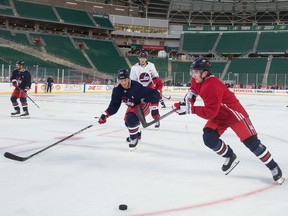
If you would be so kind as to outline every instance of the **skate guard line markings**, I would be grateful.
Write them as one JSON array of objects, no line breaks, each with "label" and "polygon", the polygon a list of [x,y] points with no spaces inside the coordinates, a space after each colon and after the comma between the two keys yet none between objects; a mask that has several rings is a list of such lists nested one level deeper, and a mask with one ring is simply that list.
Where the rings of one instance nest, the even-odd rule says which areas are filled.
[{"label": "skate guard line markings", "polygon": [[143,213],[128,215],[129,216],[155,216],[164,215],[175,212],[179,212],[191,210],[201,208],[219,204],[221,204],[232,201],[248,197],[259,193],[264,192],[271,189],[275,187],[281,187],[277,184],[275,183],[268,186],[261,188],[257,190],[252,191],[245,193],[221,199],[211,201],[197,204],[190,205],[182,207],[169,209],[165,210],[161,210],[152,212]]}]

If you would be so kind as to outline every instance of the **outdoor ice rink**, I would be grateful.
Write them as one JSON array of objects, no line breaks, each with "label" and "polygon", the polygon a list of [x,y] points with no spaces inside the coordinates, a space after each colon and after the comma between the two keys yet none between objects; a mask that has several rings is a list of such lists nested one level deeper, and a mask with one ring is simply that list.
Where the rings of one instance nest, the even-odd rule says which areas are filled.
[{"label": "outdoor ice rink", "polygon": [[[1,114],[0,135],[0,216],[193,216],[255,216],[288,215],[288,179],[280,186],[275,183],[270,172],[238,139],[230,129],[221,138],[232,147],[240,160],[239,164],[227,177],[222,173],[221,167],[224,160],[205,146],[202,140],[202,128],[206,121],[194,115],[181,116],[173,114],[162,120],[160,130],[155,130],[153,126],[142,130],[142,140],[137,150],[131,153],[125,140],[128,134],[124,124],[123,117],[126,107],[124,103],[117,114],[108,118],[107,123],[103,125],[98,124],[74,137],[39,154],[24,162],[13,161],[3,157],[6,151],[22,156],[27,156],[66,137],[83,128],[96,122],[95,116],[100,116],[102,111],[106,109],[110,100],[110,93],[88,94],[56,94],[29,95],[40,106],[40,110],[28,100],[31,119],[12,118],[9,114],[13,111],[9,95],[0,95]],[[237,95],[247,110],[263,144],[267,146],[276,161],[282,169],[284,177],[288,177],[288,96],[257,96]],[[184,93],[171,93],[172,99],[165,101],[167,106],[166,110],[160,110],[161,115],[168,112],[174,102],[183,98]],[[117,208],[121,204],[128,204],[128,210],[122,212]]]}]

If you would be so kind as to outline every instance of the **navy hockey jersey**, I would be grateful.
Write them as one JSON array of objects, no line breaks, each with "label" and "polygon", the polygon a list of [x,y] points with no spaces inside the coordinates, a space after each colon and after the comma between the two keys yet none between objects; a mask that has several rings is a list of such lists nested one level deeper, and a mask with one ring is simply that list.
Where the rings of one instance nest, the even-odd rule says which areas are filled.
[{"label": "navy hockey jersey", "polygon": [[141,102],[149,103],[154,104],[158,104],[158,103],[160,99],[160,95],[158,91],[157,90],[145,87],[141,84],[136,81],[131,80],[130,86],[128,89],[124,89],[120,84],[113,89],[111,99],[109,106],[106,111],[110,115],[116,114],[120,107],[122,102],[126,104],[128,106],[133,107],[136,105],[141,104]]}]

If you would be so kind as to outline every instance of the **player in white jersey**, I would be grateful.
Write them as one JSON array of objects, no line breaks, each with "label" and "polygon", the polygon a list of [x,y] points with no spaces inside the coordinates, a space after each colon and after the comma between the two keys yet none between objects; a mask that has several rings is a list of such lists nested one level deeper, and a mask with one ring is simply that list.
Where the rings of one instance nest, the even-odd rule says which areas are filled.
[{"label": "player in white jersey", "polygon": [[153,63],[148,61],[148,56],[147,52],[143,51],[141,51],[138,58],[139,62],[132,66],[131,70],[130,75],[131,80],[134,80],[140,83],[144,86],[149,88],[153,88],[159,91],[161,98],[160,102],[162,106],[162,108],[166,108],[166,106],[162,98],[162,93],[163,83],[161,79],[160,80],[159,75]]}]

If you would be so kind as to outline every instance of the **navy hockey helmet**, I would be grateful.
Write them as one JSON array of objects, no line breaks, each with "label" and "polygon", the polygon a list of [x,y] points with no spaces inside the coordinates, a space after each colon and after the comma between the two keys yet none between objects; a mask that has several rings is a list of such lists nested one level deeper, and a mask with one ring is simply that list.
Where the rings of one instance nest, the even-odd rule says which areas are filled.
[{"label": "navy hockey helmet", "polygon": [[17,61],[16,64],[17,65],[25,66],[25,62],[20,60],[21,61]]},{"label": "navy hockey helmet", "polygon": [[211,75],[212,68],[211,64],[208,59],[204,58],[199,58],[192,62],[190,70],[192,73],[192,70],[196,70],[207,71],[209,75],[210,73]]},{"label": "navy hockey helmet", "polygon": [[144,58],[148,59],[148,53],[146,51],[142,50],[139,54],[138,58]]},{"label": "navy hockey helmet", "polygon": [[120,69],[119,71],[118,69],[117,76],[119,80],[129,78],[130,74],[129,70],[125,69]]}]

